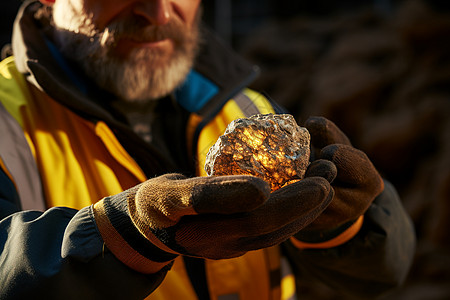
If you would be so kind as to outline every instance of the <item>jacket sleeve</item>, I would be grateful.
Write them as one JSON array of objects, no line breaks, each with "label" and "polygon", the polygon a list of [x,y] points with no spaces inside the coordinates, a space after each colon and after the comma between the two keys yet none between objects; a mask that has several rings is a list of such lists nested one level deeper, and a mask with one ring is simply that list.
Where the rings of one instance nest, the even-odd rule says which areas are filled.
[{"label": "jacket sleeve", "polygon": [[342,293],[366,299],[376,297],[402,284],[406,277],[411,265],[415,251],[416,239],[413,225],[403,207],[395,189],[390,183],[385,182],[385,189],[370,206],[364,217],[364,224],[356,236],[346,243],[339,246],[327,249],[310,249],[300,250],[288,241],[283,245],[284,249],[293,266],[299,279],[304,278],[319,280]]},{"label": "jacket sleeve", "polygon": [[122,299],[142,299],[153,291],[162,281],[167,271],[166,269],[151,275],[144,275],[130,269],[120,262],[103,246],[103,242],[95,224],[91,207],[84,208],[79,211],[63,207],[52,208],[44,212],[34,211],[19,211],[16,201],[17,195],[13,184],[0,167],[0,299]]}]

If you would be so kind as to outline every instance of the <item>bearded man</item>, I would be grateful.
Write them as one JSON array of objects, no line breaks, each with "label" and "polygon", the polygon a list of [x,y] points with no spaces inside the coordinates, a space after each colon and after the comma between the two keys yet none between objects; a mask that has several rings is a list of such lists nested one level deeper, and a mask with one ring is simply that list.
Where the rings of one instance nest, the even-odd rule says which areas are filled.
[{"label": "bearded man", "polygon": [[257,114],[285,113],[279,106],[246,86],[258,75],[258,70],[223,45],[213,33],[201,25],[201,0],[42,0],[24,2],[15,24],[13,38],[13,55],[0,63],[0,298],[113,299],[290,299],[296,296],[294,274],[321,281],[345,293],[367,298],[382,294],[403,283],[411,263],[415,244],[414,230],[392,185],[381,177],[366,155],[353,147],[347,137],[329,120],[314,116],[304,123],[310,132],[313,155],[304,179],[272,192],[262,179],[248,175],[206,176],[203,168],[207,151],[232,120]]}]

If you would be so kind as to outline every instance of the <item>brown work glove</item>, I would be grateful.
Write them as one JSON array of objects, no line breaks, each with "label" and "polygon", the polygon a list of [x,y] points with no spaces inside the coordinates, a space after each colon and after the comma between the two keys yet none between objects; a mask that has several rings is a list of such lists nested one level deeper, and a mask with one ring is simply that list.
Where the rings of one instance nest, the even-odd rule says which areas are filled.
[{"label": "brown work glove", "polygon": [[214,259],[222,259],[236,257],[249,251],[268,247],[282,242],[312,222],[329,204],[333,196],[333,192],[328,181],[321,177],[311,177],[271,193],[268,184],[261,179],[250,176],[230,176],[186,178],[179,174],[169,174],[151,179],[118,195],[105,198],[93,207],[96,222],[106,245],[118,259],[138,271],[146,273],[156,272],[172,261],[176,256],[181,255]]},{"label": "brown work glove", "polygon": [[322,176],[330,181],[335,192],[333,200],[324,212],[313,222],[294,236],[298,239],[308,242],[322,242],[338,235],[351,226],[359,217],[363,215],[373,201],[382,191],[384,187],[383,180],[365,153],[354,148],[347,137],[333,122],[321,117],[311,117],[306,121],[305,126],[311,134],[312,155],[314,159],[306,172],[306,176]]}]

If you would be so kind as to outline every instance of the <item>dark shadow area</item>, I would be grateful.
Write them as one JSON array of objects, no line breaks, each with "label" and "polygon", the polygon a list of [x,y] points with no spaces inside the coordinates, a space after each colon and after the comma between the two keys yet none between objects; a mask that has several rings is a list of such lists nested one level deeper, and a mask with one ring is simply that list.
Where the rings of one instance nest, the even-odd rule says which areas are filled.
[{"label": "dark shadow area", "polygon": [[21,0],[2,0],[1,8],[0,27],[0,50],[6,45],[11,42],[11,34],[14,20],[18,10],[22,2]]},{"label": "dark shadow area", "polygon": [[[414,222],[419,242],[415,261],[405,286],[383,299],[450,299],[450,204],[450,55],[450,2],[409,0],[397,2],[384,7],[372,5],[358,6],[351,9],[307,13],[303,12],[285,17],[272,18],[249,36],[239,49],[246,57],[262,68],[262,75],[252,87],[264,91],[291,111],[301,124],[309,115],[322,115],[334,121],[350,138],[356,147],[365,151],[383,176],[396,186],[406,207]],[[305,279],[299,282],[301,299],[342,299],[344,297],[321,285],[314,285]]]}]

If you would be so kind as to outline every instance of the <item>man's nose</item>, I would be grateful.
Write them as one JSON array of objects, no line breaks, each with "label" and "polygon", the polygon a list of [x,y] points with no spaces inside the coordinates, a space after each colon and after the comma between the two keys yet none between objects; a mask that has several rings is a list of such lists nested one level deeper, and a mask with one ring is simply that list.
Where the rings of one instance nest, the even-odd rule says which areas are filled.
[{"label": "man's nose", "polygon": [[133,9],[133,11],[135,14],[144,18],[153,25],[165,25],[170,20],[172,13],[171,7],[170,0],[143,0],[138,2]]}]

